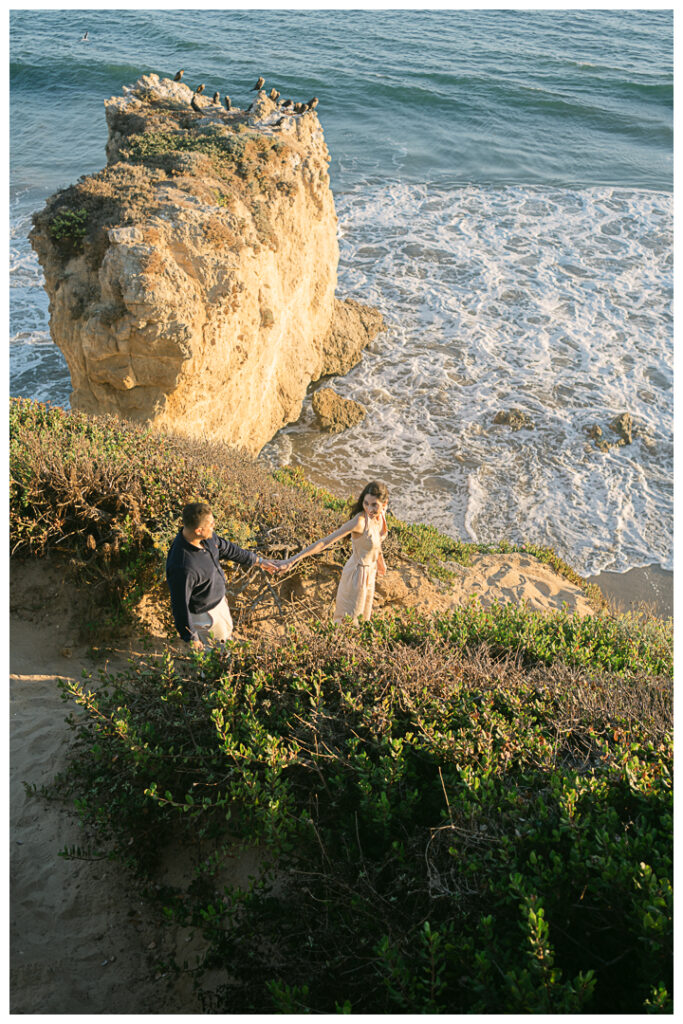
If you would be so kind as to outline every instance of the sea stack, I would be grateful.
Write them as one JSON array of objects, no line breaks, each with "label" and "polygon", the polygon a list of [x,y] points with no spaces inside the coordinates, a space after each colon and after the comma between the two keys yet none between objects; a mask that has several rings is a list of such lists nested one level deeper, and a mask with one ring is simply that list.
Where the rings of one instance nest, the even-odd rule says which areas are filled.
[{"label": "sea stack", "polygon": [[[192,436],[221,439],[255,453],[284,425],[298,418],[309,383],[324,375],[346,373],[361,357],[362,349],[384,325],[372,308],[335,298],[338,259],[337,222],[327,169],[329,156],[317,114],[294,120],[288,132],[272,132],[272,117],[278,106],[261,92],[252,114],[239,111],[229,120],[219,105],[204,106],[201,120],[189,110],[193,91],[182,83],[147,75],[104,104],[109,131],[106,168],[55,194],[35,217],[30,237],[43,268],[50,302],[52,337],[66,357],[72,381],[71,407],[98,414],[112,413]],[[153,142],[161,132],[167,142],[158,152]]]}]

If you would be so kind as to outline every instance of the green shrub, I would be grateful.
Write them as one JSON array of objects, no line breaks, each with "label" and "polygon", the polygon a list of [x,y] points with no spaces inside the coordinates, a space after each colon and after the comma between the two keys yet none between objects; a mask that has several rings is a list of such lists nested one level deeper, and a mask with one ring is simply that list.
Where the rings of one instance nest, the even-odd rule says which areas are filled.
[{"label": "green shrub", "polygon": [[64,243],[74,252],[81,250],[84,237],[87,233],[89,216],[88,211],[84,209],[73,209],[63,208],[51,220],[49,226],[50,233],[55,240]]},{"label": "green shrub", "polygon": [[231,133],[209,132],[200,134],[189,131],[181,131],[171,132],[157,131],[129,136],[126,142],[128,157],[133,161],[146,162],[155,157],[174,152],[198,152],[222,162],[235,163],[244,158],[247,141],[242,137]]},{"label": "green shrub", "polygon": [[[207,1012],[502,1013],[631,1013],[669,1010],[672,987],[672,835],[671,682],[642,651],[626,673],[604,668],[620,662],[622,641],[603,617],[595,620],[596,645],[580,666],[563,661],[567,648],[531,644],[518,652],[512,634],[504,657],[502,632],[492,647],[484,642],[477,610],[464,609],[436,620],[407,613],[354,626],[301,628],[280,643],[235,644],[226,652],[136,666],[94,691],[75,683],[63,683],[64,695],[86,711],[73,721],[78,741],[60,787],[74,798],[88,826],[150,883],[165,844],[192,850],[196,870],[183,884],[155,889],[169,922],[201,931],[207,949],[195,972]],[[241,844],[260,847],[265,861],[262,874],[245,890],[226,883],[220,868]],[[556,635],[567,631],[566,617],[557,616]]]}]

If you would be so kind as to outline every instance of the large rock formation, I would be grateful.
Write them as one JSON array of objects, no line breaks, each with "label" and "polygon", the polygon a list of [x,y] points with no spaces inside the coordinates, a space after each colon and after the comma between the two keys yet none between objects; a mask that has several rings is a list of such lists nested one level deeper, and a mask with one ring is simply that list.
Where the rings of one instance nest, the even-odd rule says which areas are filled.
[{"label": "large rock formation", "polygon": [[88,412],[113,413],[197,436],[218,437],[256,452],[285,424],[298,418],[308,383],[324,375],[345,373],[359,360],[362,349],[383,326],[377,311],[335,298],[338,256],[337,223],[327,169],[329,155],[315,111],[289,116],[261,91],[248,111],[225,109],[197,95],[198,112],[190,106],[192,91],[185,85],[149,74],[105,103],[108,128],[107,167],[52,197],[35,219],[30,238],[43,267],[50,304],[52,338],[65,354],[72,380],[71,406]]}]

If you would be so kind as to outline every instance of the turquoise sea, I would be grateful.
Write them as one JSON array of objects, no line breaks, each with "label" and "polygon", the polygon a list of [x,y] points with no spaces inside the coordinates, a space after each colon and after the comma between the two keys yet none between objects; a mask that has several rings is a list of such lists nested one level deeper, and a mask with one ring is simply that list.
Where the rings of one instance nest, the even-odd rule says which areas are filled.
[{"label": "turquoise sea", "polygon": [[[330,174],[339,219],[341,257],[338,292],[379,306],[389,326],[348,376],[333,382],[337,391],[366,405],[368,418],[351,432],[331,437],[316,430],[308,398],[299,422],[284,429],[263,451],[264,460],[301,464],[311,480],[348,494],[374,476],[389,483],[393,509],[406,519],[428,521],[463,539],[527,541],[551,545],[584,575],[651,564],[672,568],[673,394],[672,298],[673,16],[667,10],[395,10],[391,11],[151,10],[14,10],[10,16],[10,392],[68,405],[70,388],[65,361],[50,339],[42,274],[27,240],[32,215],[52,192],[105,165],[104,100],[148,71],[170,76],[184,66],[186,82],[229,93],[236,105],[247,106],[257,76],[297,101],[319,96],[318,113],[332,158]],[[640,433],[631,445],[602,453],[586,443],[586,428],[596,422],[604,428],[620,412],[629,410]],[[513,432],[492,422],[498,409],[523,408],[535,426]]]}]

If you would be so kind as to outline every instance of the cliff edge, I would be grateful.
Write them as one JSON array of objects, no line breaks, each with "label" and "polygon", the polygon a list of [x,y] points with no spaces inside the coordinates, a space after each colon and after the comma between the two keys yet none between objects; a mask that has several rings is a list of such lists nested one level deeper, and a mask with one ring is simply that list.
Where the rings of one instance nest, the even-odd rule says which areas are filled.
[{"label": "cliff edge", "polygon": [[72,381],[71,407],[92,413],[111,413],[200,437],[216,438],[256,453],[282,426],[298,418],[308,383],[325,375],[345,373],[359,361],[362,349],[384,327],[379,313],[368,307],[335,298],[338,259],[337,222],[327,169],[329,155],[315,110],[293,114],[260,91],[248,110],[224,108],[178,82],[148,74],[105,103],[108,128],[107,167],[52,196],[35,217],[30,239],[42,266],[49,296],[51,336],[65,355]]}]

